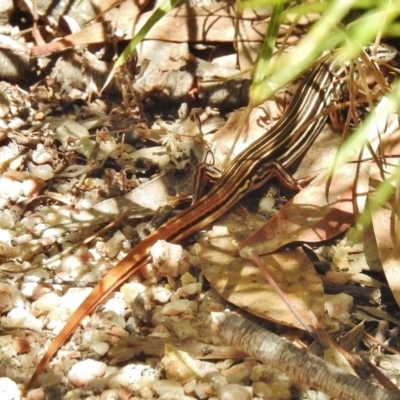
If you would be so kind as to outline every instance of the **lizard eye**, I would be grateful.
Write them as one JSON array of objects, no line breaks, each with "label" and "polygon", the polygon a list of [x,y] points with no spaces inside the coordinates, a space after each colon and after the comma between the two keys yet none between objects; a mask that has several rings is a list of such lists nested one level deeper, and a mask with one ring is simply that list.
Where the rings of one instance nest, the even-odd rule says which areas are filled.
[{"label": "lizard eye", "polygon": [[367,47],[364,49],[366,54],[369,56],[373,55],[372,54],[371,48],[369,47]]}]

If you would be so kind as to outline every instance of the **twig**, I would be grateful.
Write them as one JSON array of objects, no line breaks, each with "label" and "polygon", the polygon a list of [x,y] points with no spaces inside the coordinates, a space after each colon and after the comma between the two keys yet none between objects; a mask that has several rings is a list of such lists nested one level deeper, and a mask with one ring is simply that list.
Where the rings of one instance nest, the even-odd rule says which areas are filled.
[{"label": "twig", "polygon": [[344,372],[337,367],[308,352],[300,349],[276,335],[248,320],[233,314],[217,313],[212,313],[212,328],[220,337],[225,345],[233,346],[282,372],[295,381],[303,383],[332,397],[339,400],[363,400],[368,399],[391,400],[400,400],[400,394],[389,391],[374,385],[355,376]]}]

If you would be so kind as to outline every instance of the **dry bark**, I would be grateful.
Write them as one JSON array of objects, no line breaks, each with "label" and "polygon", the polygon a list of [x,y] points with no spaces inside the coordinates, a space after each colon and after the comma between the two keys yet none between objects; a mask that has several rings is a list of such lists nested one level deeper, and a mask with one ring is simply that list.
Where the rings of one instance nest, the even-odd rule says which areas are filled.
[{"label": "dry bark", "polygon": [[296,347],[292,344],[256,324],[248,320],[232,314],[213,313],[213,327],[225,344],[235,347],[284,373],[295,381],[300,382],[325,393],[329,396],[336,399],[351,400],[377,399],[382,400],[400,400],[400,393],[391,392],[363,380],[358,377],[344,372],[337,367],[310,353]]}]

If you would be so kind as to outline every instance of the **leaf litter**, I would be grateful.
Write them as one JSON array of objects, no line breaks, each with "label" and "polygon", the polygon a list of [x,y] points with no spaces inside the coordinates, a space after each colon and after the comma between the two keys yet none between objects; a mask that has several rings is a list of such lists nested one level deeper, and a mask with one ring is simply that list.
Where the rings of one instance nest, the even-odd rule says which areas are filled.
[{"label": "leaf litter", "polygon": [[[98,60],[98,73],[92,74],[86,66],[96,63],[91,53],[75,49],[72,54],[60,55],[55,67],[45,80],[29,92],[2,81],[2,102],[0,165],[2,173],[0,184],[1,209],[0,254],[4,276],[0,293],[2,340],[2,371],[14,391],[28,379],[30,370],[49,341],[42,332],[57,332],[94,283],[129,250],[146,224],[143,219],[167,202],[172,194],[190,193],[190,182],[170,193],[178,180],[168,171],[178,167],[184,171],[181,156],[174,160],[160,148],[146,149],[148,138],[155,142],[167,132],[157,124],[147,127],[137,109],[122,109],[114,103],[112,96],[121,90],[120,82],[108,89],[106,101],[97,97],[111,64]],[[171,249],[162,250],[167,256],[162,268],[151,265],[109,298],[96,313],[82,321],[82,327],[62,350],[42,378],[42,387],[30,395],[37,399],[50,394],[55,398],[79,396],[127,396],[129,391],[145,398],[155,395],[194,398],[210,398],[224,391],[251,398],[251,391],[258,396],[268,395],[276,380],[281,382],[281,399],[290,396],[290,383],[253,360],[240,361],[245,357],[232,347],[222,347],[220,341],[209,329],[209,313],[232,307],[223,298],[243,310],[279,324],[301,328],[277,295],[271,291],[256,267],[237,255],[242,243],[258,246],[243,228],[243,219],[252,229],[264,225],[266,220],[250,214],[239,207],[214,225],[214,231],[205,234],[187,255],[185,268],[177,270],[175,262],[182,268],[181,258],[170,260]],[[303,251],[298,249],[281,250],[293,241],[293,228],[288,225],[280,231],[272,224],[287,213],[289,224],[297,217],[295,242],[327,241],[348,228],[354,217],[351,185],[342,180],[343,175],[353,180],[346,167],[346,172],[337,172],[331,183],[337,205],[346,203],[350,208],[326,208],[317,218],[316,211],[323,203],[326,180],[321,179],[289,201],[277,199],[270,210],[277,215],[262,229],[270,246],[261,248],[260,253],[272,253],[263,259],[282,289],[299,309],[309,309],[333,331],[337,331],[351,311],[352,300],[349,296],[338,304],[323,295],[322,281]],[[393,201],[388,213],[372,215],[379,254],[388,278],[388,284],[397,298],[396,254],[385,229],[397,222]],[[227,26],[233,27],[234,17],[221,7],[222,14],[212,21],[207,10],[194,9],[196,21],[224,23],[224,38],[215,28],[208,31],[215,39],[233,41]],[[145,167],[142,174],[129,170],[130,163],[149,165],[148,159],[157,165],[158,178],[150,180]],[[159,82],[151,78],[150,70],[141,85],[151,82],[162,88],[177,60],[170,60],[163,67],[165,75]],[[60,41],[32,48],[32,53],[59,51],[66,42]],[[211,75],[217,73],[206,63],[183,57],[178,64],[200,66]],[[69,35],[70,44],[89,43],[83,30]],[[250,123],[252,134],[258,126],[262,133],[266,127],[259,114]],[[151,90],[139,93],[148,107],[154,106]],[[209,111],[202,114],[202,131],[215,116]],[[196,152],[198,132],[194,132],[187,153]],[[186,98],[200,93],[192,80]],[[344,214],[340,229],[332,224],[338,213]],[[162,29],[170,29],[176,18],[164,19]],[[296,341],[307,346],[307,339],[296,330]],[[103,233],[100,228],[114,220],[119,221]],[[128,215],[141,224],[136,229],[127,219]],[[128,336],[128,330],[144,335],[137,338]],[[213,288],[207,287],[198,265]],[[33,66],[26,62],[20,67],[25,71]],[[16,274],[25,271],[23,280],[19,281]],[[196,358],[214,359],[218,362],[200,361]],[[189,123],[181,130],[187,137]],[[89,364],[93,374],[85,377]],[[330,309],[328,316],[323,317],[325,307]],[[274,121],[276,109],[268,116]],[[348,259],[348,251],[338,258]],[[240,121],[239,112],[231,117]],[[395,364],[394,357],[384,362]],[[323,259],[330,261],[334,256],[330,255]],[[286,203],[280,215],[281,203]],[[120,362],[128,363],[120,369]]]}]

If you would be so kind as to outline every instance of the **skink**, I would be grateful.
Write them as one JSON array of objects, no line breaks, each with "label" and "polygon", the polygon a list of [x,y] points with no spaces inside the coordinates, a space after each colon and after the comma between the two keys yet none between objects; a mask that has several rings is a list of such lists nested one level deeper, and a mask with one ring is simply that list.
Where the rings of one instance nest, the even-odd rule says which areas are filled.
[{"label": "skink", "polygon": [[[218,181],[209,192],[197,200],[188,208],[169,220],[132,249],[129,254],[105,275],[98,283],[90,294],[72,315],[66,324],[53,341],[37,366],[28,384],[27,389],[33,386],[39,375],[59,349],[67,340],[82,320],[87,315],[114,290],[126,281],[150,261],[150,252],[154,244],[159,240],[165,240],[172,243],[177,243],[215,221],[248,193],[260,187],[275,175],[281,176],[294,163],[304,155],[321,131],[328,117],[324,111],[332,104],[333,100],[339,98],[343,90],[346,72],[343,62],[333,54],[323,57],[307,76],[296,91],[288,108],[276,124],[265,134],[253,143],[230,162]],[[380,45],[374,59],[378,62],[390,61],[396,54],[392,48]]]}]

